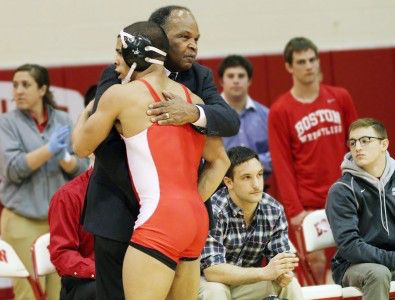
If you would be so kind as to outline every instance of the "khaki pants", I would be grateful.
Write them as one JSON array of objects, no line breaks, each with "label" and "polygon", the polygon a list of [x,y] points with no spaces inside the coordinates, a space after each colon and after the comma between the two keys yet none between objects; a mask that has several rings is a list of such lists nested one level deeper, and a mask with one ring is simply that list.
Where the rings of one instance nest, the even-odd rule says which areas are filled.
[{"label": "khaki pants", "polygon": [[390,286],[391,280],[395,280],[395,272],[393,271],[391,272],[386,266],[378,264],[372,263],[361,263],[359,264],[351,265],[346,271],[343,277],[342,284],[344,287],[352,286],[356,287],[362,291],[364,300],[388,299],[388,295],[390,290]]},{"label": "khaki pants", "polygon": [[[41,235],[47,233],[49,230],[48,220],[36,220],[27,218],[16,214],[4,207],[1,217],[1,237],[13,247],[30,274],[32,274],[33,268],[31,254],[31,247],[35,239]],[[42,278],[40,281],[43,288],[46,292],[48,300],[55,300],[59,299],[60,291],[60,277],[55,273]],[[14,279],[13,282],[14,288],[15,300],[35,300],[34,295],[30,285],[27,279]]]},{"label": "khaki pants", "polygon": [[276,295],[277,297],[292,300],[302,300],[303,298],[301,288],[295,277],[286,288],[281,288],[275,281],[263,281],[255,283],[231,287],[221,283],[205,281],[205,278],[201,277],[199,291],[198,300],[260,300],[271,295]]}]

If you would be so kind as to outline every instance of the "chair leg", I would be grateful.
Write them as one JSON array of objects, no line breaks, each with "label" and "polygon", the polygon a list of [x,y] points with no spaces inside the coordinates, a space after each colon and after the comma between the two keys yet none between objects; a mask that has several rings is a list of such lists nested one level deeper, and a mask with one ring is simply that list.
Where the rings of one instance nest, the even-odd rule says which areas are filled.
[{"label": "chair leg", "polygon": [[303,228],[299,227],[293,229],[295,233],[296,242],[296,246],[298,251],[298,255],[300,260],[300,266],[301,264],[303,274],[305,279],[306,285],[317,285],[317,281],[311,269],[311,268],[310,264],[307,258],[307,251],[305,250],[302,229]]},{"label": "chair leg", "polygon": [[44,291],[42,289],[40,284],[37,277],[37,279],[36,279],[30,276],[26,279],[28,279],[29,283],[30,284],[33,291],[34,295],[36,299],[37,300],[46,300],[46,296]]}]

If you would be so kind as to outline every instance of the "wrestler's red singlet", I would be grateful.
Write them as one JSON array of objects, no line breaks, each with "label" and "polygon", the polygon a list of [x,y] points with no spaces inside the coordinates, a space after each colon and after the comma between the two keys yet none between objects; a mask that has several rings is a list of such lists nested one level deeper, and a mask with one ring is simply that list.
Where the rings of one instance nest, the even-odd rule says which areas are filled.
[{"label": "wrestler's red singlet", "polygon": [[[207,237],[208,231],[208,220],[207,211],[198,192],[198,169],[202,155],[205,140],[205,136],[200,134],[189,125],[177,126],[163,126],[154,124],[148,128],[134,136],[124,139],[126,146],[129,168],[133,185],[140,204],[140,213],[136,222],[131,241],[133,243],[159,252],[177,263],[180,258],[195,258],[199,257]],[[155,101],[161,100],[150,84],[146,80],[141,80],[147,87]],[[191,104],[191,97],[188,90],[183,86],[187,99]]]}]

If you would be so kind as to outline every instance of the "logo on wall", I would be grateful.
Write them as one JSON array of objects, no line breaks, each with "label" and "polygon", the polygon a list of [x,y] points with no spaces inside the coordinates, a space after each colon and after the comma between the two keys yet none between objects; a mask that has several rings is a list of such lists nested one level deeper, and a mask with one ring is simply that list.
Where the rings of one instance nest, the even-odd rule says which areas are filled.
[{"label": "logo on wall", "polygon": [[[54,99],[59,108],[69,113],[70,117],[74,124],[77,120],[79,115],[82,111],[84,107],[84,100],[82,96],[78,91],[70,89],[55,86],[51,86],[50,90],[51,90],[54,96]],[[5,113],[14,109],[15,109],[15,104],[12,100],[12,82],[8,81],[0,81],[0,114]]]}]

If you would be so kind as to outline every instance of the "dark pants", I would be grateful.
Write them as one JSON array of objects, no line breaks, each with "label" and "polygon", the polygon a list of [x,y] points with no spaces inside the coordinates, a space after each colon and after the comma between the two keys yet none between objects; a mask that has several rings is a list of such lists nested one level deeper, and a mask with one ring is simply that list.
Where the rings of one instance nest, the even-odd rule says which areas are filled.
[{"label": "dark pants", "polygon": [[62,277],[61,282],[60,300],[95,300],[96,289],[96,285],[95,280],[70,277]]},{"label": "dark pants", "polygon": [[96,273],[96,300],[121,300],[125,299],[124,294],[122,280],[122,269],[123,261],[128,245],[126,242],[121,242],[105,238],[99,236],[95,236],[94,245]]}]

